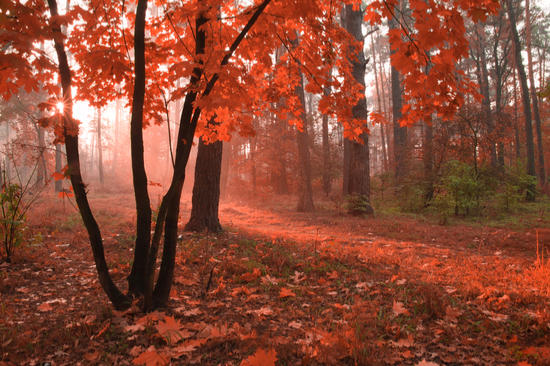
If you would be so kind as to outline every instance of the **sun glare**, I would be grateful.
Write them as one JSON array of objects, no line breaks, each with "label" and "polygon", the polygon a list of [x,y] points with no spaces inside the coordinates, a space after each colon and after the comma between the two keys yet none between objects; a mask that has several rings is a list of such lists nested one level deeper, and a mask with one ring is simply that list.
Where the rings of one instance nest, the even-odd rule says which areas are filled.
[{"label": "sun glare", "polygon": [[63,112],[64,110],[64,106],[63,102],[57,102],[56,104],[56,108],[59,112]]}]

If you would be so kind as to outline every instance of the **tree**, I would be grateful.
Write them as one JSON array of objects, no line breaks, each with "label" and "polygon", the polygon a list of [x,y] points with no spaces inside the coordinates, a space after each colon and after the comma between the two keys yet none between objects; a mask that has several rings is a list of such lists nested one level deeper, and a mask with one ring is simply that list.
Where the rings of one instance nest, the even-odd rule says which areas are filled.
[{"label": "tree", "polygon": [[[514,45],[514,55],[515,65],[520,83],[525,121],[525,132],[527,156],[527,174],[535,178],[536,178],[536,173],[534,153],[533,134],[532,125],[531,110],[528,85],[527,84],[527,78],[523,64],[521,53],[521,45],[517,29],[515,11],[512,0],[506,0],[506,6],[509,19],[513,45]],[[530,186],[527,192],[527,201],[534,201],[535,197],[534,186]]]},{"label": "tree", "polygon": [[368,61],[365,58],[363,50],[364,38],[362,31],[362,25],[363,21],[362,12],[355,6],[351,4],[345,4],[345,28],[353,37],[356,43],[349,46],[354,50],[348,53],[352,67],[352,74],[358,86],[358,91],[362,96],[352,108],[352,112],[353,118],[357,120],[357,124],[363,126],[363,131],[356,140],[350,142],[349,183],[348,192],[354,201],[350,209],[353,214],[363,213],[372,214],[373,210],[370,204],[370,177],[369,154],[369,142],[367,128],[368,113],[367,109],[365,91],[365,68]]}]

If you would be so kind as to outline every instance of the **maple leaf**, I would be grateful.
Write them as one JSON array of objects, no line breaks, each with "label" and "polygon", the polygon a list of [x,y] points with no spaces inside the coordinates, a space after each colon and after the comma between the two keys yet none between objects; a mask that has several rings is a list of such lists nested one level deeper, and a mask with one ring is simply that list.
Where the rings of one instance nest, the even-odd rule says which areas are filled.
[{"label": "maple leaf", "polygon": [[294,297],[297,295],[291,291],[285,288],[282,288],[279,295],[280,298],[290,297]]},{"label": "maple leaf", "polygon": [[161,321],[155,326],[161,336],[165,337],[170,342],[173,336],[177,340],[178,340],[190,337],[192,333],[185,330],[183,331],[181,330],[183,327],[181,323],[172,317],[166,316],[163,321]]},{"label": "maple leaf", "polygon": [[394,312],[395,316],[404,315],[410,315],[410,313],[408,309],[404,308],[403,303],[399,302],[398,302],[394,300],[392,308],[393,312]]},{"label": "maple leaf", "polygon": [[158,353],[156,349],[152,345],[149,349],[142,353],[136,358],[131,362],[136,365],[157,366],[165,366],[169,364],[171,357],[164,352]]},{"label": "maple leaf", "polygon": [[183,315],[186,316],[200,315],[202,312],[197,308],[196,308],[186,311],[183,312]]},{"label": "maple leaf", "polygon": [[239,278],[244,281],[247,282],[251,282],[255,280],[259,277],[261,276],[261,272],[259,268],[255,268],[253,272],[251,273],[246,273],[240,276]]},{"label": "maple leaf", "polygon": [[277,359],[276,355],[276,351],[273,349],[267,352],[262,349],[258,349],[254,355],[250,356],[245,360],[241,361],[241,366],[275,366]]},{"label": "maple leaf", "polygon": [[191,352],[195,350],[195,348],[202,346],[203,344],[207,342],[207,339],[199,339],[195,340],[188,340],[178,347],[172,348],[172,352],[174,357],[178,357],[186,353],[187,353]]}]

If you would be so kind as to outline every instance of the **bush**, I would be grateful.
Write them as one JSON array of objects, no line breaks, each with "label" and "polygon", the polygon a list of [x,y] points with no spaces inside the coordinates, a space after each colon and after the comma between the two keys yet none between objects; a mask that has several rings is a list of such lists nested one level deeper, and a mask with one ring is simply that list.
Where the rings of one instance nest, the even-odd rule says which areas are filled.
[{"label": "bush", "polygon": [[21,201],[23,194],[21,187],[16,183],[5,182],[2,188],[0,195],[1,212],[0,215],[0,233],[3,243],[0,253],[3,258],[9,263],[13,254],[23,241],[23,235],[26,229],[26,218],[25,210],[22,210],[22,203]]}]

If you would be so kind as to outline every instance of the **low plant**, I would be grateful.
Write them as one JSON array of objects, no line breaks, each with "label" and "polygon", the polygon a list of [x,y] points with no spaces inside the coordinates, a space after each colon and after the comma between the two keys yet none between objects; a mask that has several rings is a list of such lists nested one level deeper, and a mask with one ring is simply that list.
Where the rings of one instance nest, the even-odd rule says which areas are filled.
[{"label": "low plant", "polygon": [[358,216],[366,214],[373,214],[374,212],[370,203],[369,196],[356,194],[353,194],[346,197],[348,213],[355,216]]}]

